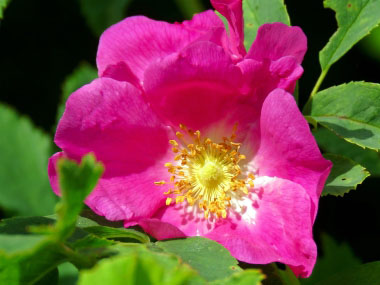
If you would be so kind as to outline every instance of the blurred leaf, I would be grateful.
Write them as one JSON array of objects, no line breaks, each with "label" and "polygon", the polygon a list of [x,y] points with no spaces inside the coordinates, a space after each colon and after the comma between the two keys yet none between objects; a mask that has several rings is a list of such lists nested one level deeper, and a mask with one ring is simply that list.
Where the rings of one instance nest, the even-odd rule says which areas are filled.
[{"label": "blurred leaf", "polygon": [[[311,276],[306,279],[299,279],[302,285],[308,285],[315,284],[322,280],[326,279],[327,277],[344,270],[361,264],[360,260],[354,256],[351,249],[348,244],[344,243],[339,244],[326,234],[322,234],[321,238],[322,256],[318,257],[316,264]],[[339,283],[339,282],[335,284],[347,284],[345,283]]]},{"label": "blurred leaf", "polygon": [[258,270],[250,269],[248,269],[243,271],[234,273],[234,274],[227,278],[223,280],[218,280],[208,283],[211,285],[257,285],[261,284],[261,281],[264,280],[265,276]]},{"label": "blurred leaf", "polygon": [[337,154],[348,157],[362,165],[372,174],[370,175],[380,176],[380,154],[370,149],[364,149],[354,144],[349,143],[343,139],[338,137],[336,134],[321,126],[320,128],[313,130],[313,134],[319,145],[325,152]]},{"label": "blurred leaf", "polygon": [[106,238],[129,238],[137,240],[143,243],[147,243],[150,242],[150,238],[147,235],[132,229],[116,228],[101,226],[94,226],[92,227],[86,227],[85,230],[86,231],[95,235],[99,237]]},{"label": "blurred leaf", "polygon": [[380,61],[380,52],[379,48],[380,44],[380,27],[377,27],[371,31],[370,35],[366,36],[360,43],[360,47],[365,50],[366,55],[370,56],[374,59],[378,61]]},{"label": "blurred leaf", "polygon": [[194,14],[199,13],[205,10],[205,8],[201,0],[185,0],[187,1],[179,0],[175,0],[176,3],[182,13],[185,18],[190,19],[192,18]]},{"label": "blurred leaf", "polygon": [[59,275],[58,270],[59,269],[55,268],[48,273],[41,279],[34,285],[53,285],[58,284],[58,277]]},{"label": "blurred leaf", "polygon": [[57,122],[62,116],[65,108],[65,104],[69,96],[75,91],[84,85],[89,83],[97,77],[97,70],[91,65],[87,63],[82,63],[66,78],[63,84],[62,89],[61,102],[58,107],[57,116]]},{"label": "blurred leaf", "polygon": [[324,7],[333,9],[336,13],[336,17],[338,24],[338,29],[330,39],[326,46],[321,51],[319,56],[322,72],[328,70],[332,64],[338,60],[361,39],[380,23],[380,0],[324,0]]},{"label": "blurred leaf", "polygon": [[14,211],[16,215],[22,215],[27,216],[51,214],[54,210],[54,206],[57,200],[50,187],[47,174],[47,164],[51,149],[51,143],[52,139],[33,125],[30,120],[24,117],[20,117],[17,113],[7,106],[0,104],[0,167],[0,206],[8,210]]},{"label": "blurred leaf", "polygon": [[59,275],[59,279],[58,284],[61,285],[76,285],[78,280],[79,274],[79,272],[77,268],[70,263],[68,262],[67,262],[58,266]]},{"label": "blurred leaf", "polygon": [[281,22],[290,25],[290,21],[288,13],[285,5],[283,0],[243,0],[243,6],[244,28],[244,44],[247,51],[249,50],[253,42],[256,37],[257,31],[260,26],[266,23]]},{"label": "blurred leaf", "polygon": [[324,187],[322,194],[322,196],[331,195],[338,196],[342,196],[347,193],[351,190],[355,190],[358,184],[360,184],[370,175],[365,168],[350,159],[343,156],[332,154],[324,154],[324,157],[329,160],[333,162],[333,167]]},{"label": "blurred leaf", "polygon": [[311,117],[319,123],[345,139],[347,141],[358,145],[376,150],[380,150],[380,84],[364,82],[352,82],[350,83],[332,87],[315,94],[311,102]]},{"label": "blurred leaf", "polygon": [[0,21],[3,17],[3,13],[8,4],[9,4],[10,0],[0,0]]},{"label": "blurred leaf", "polygon": [[100,163],[96,162],[94,155],[88,154],[82,158],[80,165],[73,161],[66,159],[60,159],[58,162],[59,185],[62,192],[62,198],[60,202],[57,206],[58,221],[56,227],[60,235],[63,239],[69,236],[75,225],[79,214],[83,207],[83,201],[90,193],[94,188],[103,172],[104,168]]},{"label": "blurred leaf", "polygon": [[[88,155],[82,158],[81,164],[79,165],[72,161],[65,159],[58,160],[58,169],[60,186],[62,193],[62,198],[57,208],[57,214],[58,220],[50,232],[45,235],[26,234],[22,235],[18,234],[11,234],[17,230],[22,233],[28,230],[25,223],[28,219],[36,228],[38,224],[42,228],[45,221],[49,225],[52,219],[40,217],[38,218],[23,218],[6,220],[1,226],[0,243],[0,284],[18,284],[23,283],[32,284],[42,279],[60,264],[66,261],[69,261],[79,268],[87,268],[92,266],[96,261],[97,254],[90,250],[85,254],[80,254],[65,244],[66,239],[74,232],[73,236],[76,235],[75,227],[77,216],[80,212],[85,198],[95,186],[99,177],[103,173],[103,168],[100,164],[96,162],[93,155]],[[83,235],[79,233],[79,237],[83,239]],[[86,232],[84,238],[88,238]]]},{"label": "blurred leaf", "polygon": [[110,26],[123,19],[125,16],[126,9],[131,0],[80,0],[80,5],[82,13],[86,20],[88,25],[91,29],[95,36],[100,36],[103,32],[106,29]]},{"label": "blurred leaf", "polygon": [[0,234],[10,234],[8,235],[17,234],[32,234],[29,230],[30,225],[31,226],[42,226],[53,225],[55,222],[55,220],[50,218],[35,216],[37,217],[19,217],[7,219],[3,219],[0,224]]},{"label": "blurred leaf", "polygon": [[361,285],[365,284],[374,285],[380,284],[380,261],[375,261],[377,262],[372,262],[368,263],[355,267],[349,269],[338,273],[333,276],[334,277],[329,278],[317,283],[319,285],[334,285],[338,284],[351,285]]},{"label": "blurred leaf", "polygon": [[184,264],[180,263],[177,257],[159,253],[152,252],[139,247],[125,255],[122,255],[100,261],[93,269],[80,271],[79,285],[103,285],[105,284],[122,285],[126,284],[131,285],[150,284],[155,285],[168,284],[173,285],[178,284],[189,284],[190,280],[197,277],[196,272]]},{"label": "blurred leaf", "polygon": [[208,239],[200,237],[190,237],[190,238],[155,242],[157,246],[167,252],[169,252],[179,256],[183,261],[187,263],[193,268],[198,271],[199,274],[208,281],[226,278],[235,272],[241,271],[241,268],[237,265],[238,263],[236,259],[232,257],[228,250],[218,243]]}]

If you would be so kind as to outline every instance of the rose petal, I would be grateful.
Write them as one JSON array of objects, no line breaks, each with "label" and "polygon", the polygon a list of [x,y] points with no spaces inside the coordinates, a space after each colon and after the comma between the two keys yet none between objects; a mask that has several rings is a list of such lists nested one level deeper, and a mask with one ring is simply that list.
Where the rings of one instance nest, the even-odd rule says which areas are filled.
[{"label": "rose petal", "polygon": [[[173,157],[168,151],[170,146],[168,142],[172,135],[172,131],[162,124],[157,118],[136,88],[126,82],[122,82],[107,78],[102,78],[96,80],[73,93],[67,101],[65,113],[59,123],[55,139],[56,144],[71,158],[78,159],[88,152],[93,152],[99,160],[104,163],[106,170],[97,187],[87,200],[87,204],[96,212],[101,215],[105,215],[109,220],[124,219],[138,219],[142,217],[146,218],[163,205],[165,197],[162,193],[167,190],[167,185],[157,187],[153,182],[169,179],[169,174],[163,164]],[[57,188],[52,167],[49,165],[52,187]],[[54,165],[55,158],[51,160],[51,165]]]},{"label": "rose petal", "polygon": [[303,186],[313,201],[313,206],[311,210],[311,219],[314,221],[318,205],[318,199],[323,189],[326,180],[332,166],[331,162],[323,158],[307,123],[297,106],[293,97],[288,93],[280,89],[276,89],[267,97],[263,105],[260,122],[261,135],[260,147],[252,164],[252,167],[258,168],[260,175],[284,178],[295,182]]},{"label": "rose petal", "polygon": [[211,3],[215,9],[223,15],[227,20],[229,24],[230,44],[231,53],[236,57],[236,59],[244,57],[246,55],[246,51],[244,45],[243,11],[242,10],[242,0],[211,0]]},{"label": "rose petal", "polygon": [[243,203],[242,213],[231,213],[224,223],[218,226],[205,236],[223,244],[237,260],[255,264],[264,264],[277,261],[297,268],[296,274],[305,277],[309,276],[315,263],[317,254],[316,246],[312,237],[312,224],[310,220],[310,199],[304,188],[291,181],[278,178],[263,177],[257,180],[250,200]]},{"label": "rose petal", "polygon": [[282,23],[263,24],[258,30],[257,36],[245,58],[249,58],[261,61],[265,59],[277,60],[285,56],[292,56],[296,58],[298,63],[302,62],[305,53],[307,49],[307,39],[300,27],[290,27]]},{"label": "rose petal", "polygon": [[180,50],[203,35],[215,29],[215,25],[220,28],[222,23],[216,19],[217,15],[212,15],[209,10],[195,16],[192,21],[187,21],[183,24],[170,24],[165,22],[152,20],[142,16],[129,17],[122,21],[112,26],[103,33],[100,39],[97,56],[97,64],[100,76],[102,76],[107,67],[121,62],[125,62],[135,74],[137,78],[141,81],[143,77],[144,70],[153,62]]}]

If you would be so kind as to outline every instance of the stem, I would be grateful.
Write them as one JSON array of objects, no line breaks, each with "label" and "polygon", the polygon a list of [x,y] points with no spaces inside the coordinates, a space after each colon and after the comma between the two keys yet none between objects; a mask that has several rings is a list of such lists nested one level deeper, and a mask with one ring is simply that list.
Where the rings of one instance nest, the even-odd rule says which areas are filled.
[{"label": "stem", "polygon": [[313,96],[318,92],[319,88],[323,81],[326,76],[329,69],[328,67],[327,69],[323,70],[320,75],[313,89],[309,98],[309,102]]},{"label": "stem", "polygon": [[314,96],[318,91],[324,79],[325,78],[330,67],[329,67],[324,70],[322,70],[322,71],[307,101],[304,107],[303,112],[306,115],[310,114],[311,107],[311,103],[312,99]]}]

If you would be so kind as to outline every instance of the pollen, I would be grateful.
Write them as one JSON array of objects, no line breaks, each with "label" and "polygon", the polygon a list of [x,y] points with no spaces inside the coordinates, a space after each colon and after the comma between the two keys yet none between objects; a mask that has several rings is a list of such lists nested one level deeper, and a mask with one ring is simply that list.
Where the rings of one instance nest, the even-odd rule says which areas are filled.
[{"label": "pollen", "polygon": [[178,204],[185,202],[189,205],[203,212],[205,220],[212,216],[218,218],[227,218],[232,199],[248,195],[250,190],[254,187],[254,182],[255,177],[252,173],[242,174],[242,164],[246,157],[244,154],[240,153],[241,143],[235,142],[236,137],[237,125],[234,126],[230,137],[223,137],[221,142],[215,143],[211,138],[203,137],[199,130],[193,131],[189,129],[184,125],[180,124],[181,132],[176,132],[176,136],[179,140],[170,140],[169,143],[172,147],[173,155],[173,162],[168,162],[164,164],[170,174],[170,180],[154,182],[158,185],[170,184],[173,188],[163,194],[171,196],[166,199],[166,205],[169,206],[174,202]]}]

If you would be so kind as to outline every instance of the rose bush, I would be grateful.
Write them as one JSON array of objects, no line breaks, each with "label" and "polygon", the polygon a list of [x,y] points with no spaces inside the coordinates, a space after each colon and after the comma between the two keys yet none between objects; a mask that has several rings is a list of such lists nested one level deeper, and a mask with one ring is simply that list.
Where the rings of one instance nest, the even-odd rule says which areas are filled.
[{"label": "rose bush", "polygon": [[73,93],[67,102],[65,112],[58,125],[55,142],[63,151],[51,157],[48,170],[52,187],[59,194],[56,167],[57,160],[63,156],[78,160],[91,151],[105,165],[105,172],[86,203],[92,210],[110,220],[123,220],[126,227],[138,224],[147,232],[158,239],[162,239],[201,235],[217,241],[225,246],[239,260],[250,263],[266,263],[278,261],[289,265],[296,274],[305,277],[310,275],[318,253],[311,233],[318,206],[318,200],[332,164],[323,158],[305,120],[299,110],[291,94],[303,70],[300,65],[307,48],[306,38],[300,28],[277,23],[261,25],[250,49],[246,52],[243,43],[243,23],[241,1],[211,1],[214,6],[229,22],[228,32],[214,11],[207,11],[194,16],[193,20],[172,24],[152,20],[142,16],[130,17],[106,30],[100,40],[97,57],[99,78]]}]

